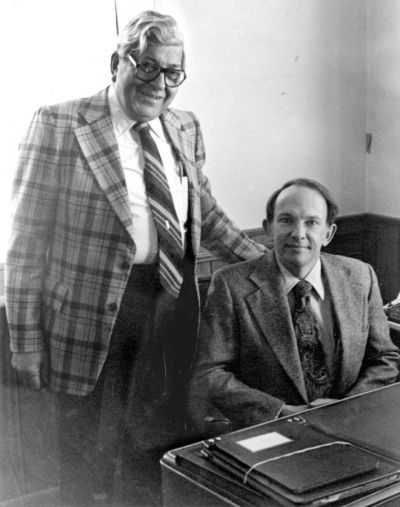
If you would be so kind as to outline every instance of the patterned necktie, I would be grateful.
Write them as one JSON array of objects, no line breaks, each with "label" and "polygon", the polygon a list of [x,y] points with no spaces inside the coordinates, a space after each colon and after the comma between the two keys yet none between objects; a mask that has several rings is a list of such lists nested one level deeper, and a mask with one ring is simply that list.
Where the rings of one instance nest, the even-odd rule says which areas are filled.
[{"label": "patterned necktie", "polygon": [[325,355],[319,337],[319,328],[317,320],[309,308],[309,297],[313,286],[305,280],[301,280],[293,289],[295,300],[295,304],[293,320],[299,353],[308,397],[310,402],[318,398],[324,397],[328,395],[331,387],[331,383],[327,369]]},{"label": "patterned necktie", "polygon": [[178,297],[183,279],[182,269],[183,259],[183,251],[181,231],[171,194],[158,149],[150,133],[150,126],[146,123],[138,123],[133,128],[139,133],[144,157],[144,177],[147,194],[158,234],[159,248],[159,266],[160,282],[167,292],[174,297]]}]

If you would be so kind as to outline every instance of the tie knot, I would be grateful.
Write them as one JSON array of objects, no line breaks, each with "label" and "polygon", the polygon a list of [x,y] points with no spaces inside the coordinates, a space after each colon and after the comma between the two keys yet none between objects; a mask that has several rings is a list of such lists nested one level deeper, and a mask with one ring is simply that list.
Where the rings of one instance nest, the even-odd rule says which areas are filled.
[{"label": "tie knot", "polygon": [[301,281],[297,283],[293,289],[293,292],[296,300],[298,300],[310,295],[312,290],[312,286],[309,282],[305,280],[301,280]]},{"label": "tie knot", "polygon": [[138,122],[131,128],[139,133],[142,131],[149,130],[150,127],[148,123],[146,122],[141,122],[143,123]]}]

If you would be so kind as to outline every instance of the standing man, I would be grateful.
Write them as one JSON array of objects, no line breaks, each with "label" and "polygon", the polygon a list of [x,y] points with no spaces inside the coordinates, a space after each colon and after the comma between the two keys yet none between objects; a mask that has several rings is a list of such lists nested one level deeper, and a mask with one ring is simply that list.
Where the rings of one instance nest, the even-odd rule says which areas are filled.
[{"label": "standing man", "polygon": [[[231,262],[258,257],[264,249],[242,234],[217,205],[202,169],[206,157],[199,123],[192,113],[169,108],[186,77],[183,39],[174,18],[147,10],[129,23],[119,37],[117,48],[111,59],[112,85],[95,96],[39,109],[35,115],[22,145],[14,187],[14,222],[6,266],[6,305],[11,338],[12,364],[25,384],[38,389],[45,386],[59,394],[61,473],[60,495],[63,505],[92,505],[96,498],[107,501],[115,492],[113,478],[118,444],[124,449],[122,478],[132,485],[136,479],[143,487],[150,477],[149,490],[157,490],[159,460],[163,451],[184,438],[183,392],[194,346],[199,307],[195,268],[200,243],[223,260]],[[135,491],[128,491],[131,505],[151,505],[151,497],[135,498]]]},{"label": "standing man", "polygon": [[199,425],[214,411],[215,420],[221,420],[221,414],[231,422],[233,429],[256,424],[294,413],[395,382],[398,374],[399,352],[391,341],[376,276],[371,266],[353,258],[321,253],[321,248],[329,244],[336,230],[337,205],[331,193],[317,181],[301,178],[288,182],[272,194],[267,205],[266,219],[263,223],[267,235],[273,239],[274,249],[257,259],[222,268],[215,274],[203,316],[193,374],[191,404],[194,417]]}]

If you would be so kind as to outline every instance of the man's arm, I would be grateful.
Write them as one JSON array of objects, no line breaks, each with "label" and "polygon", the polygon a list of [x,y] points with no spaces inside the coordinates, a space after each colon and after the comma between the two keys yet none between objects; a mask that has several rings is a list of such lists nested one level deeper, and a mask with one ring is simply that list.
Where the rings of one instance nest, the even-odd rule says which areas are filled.
[{"label": "man's arm", "polygon": [[376,275],[372,268],[368,265],[370,278],[370,289],[368,297],[368,304],[366,310],[368,313],[368,340],[360,373],[356,382],[344,396],[349,396],[361,393],[393,383],[396,381],[399,371],[399,350],[393,343],[390,337],[388,322],[383,310],[383,304]]},{"label": "man's arm", "polygon": [[263,254],[267,248],[263,245],[256,242],[250,238],[234,224],[220,207],[212,195],[210,185],[208,179],[203,175],[201,175],[201,195],[202,215],[203,219],[202,226],[202,243],[204,247],[219,258],[227,262],[235,262],[253,259]]},{"label": "man's arm", "polygon": [[265,246],[254,241],[239,229],[219,206],[212,194],[211,187],[208,179],[203,173],[202,169],[205,162],[205,149],[201,129],[197,118],[191,113],[192,120],[195,126],[195,161],[200,189],[201,213],[201,242],[204,247],[219,258],[229,263],[252,259],[257,257],[266,251]]},{"label": "man's arm", "polygon": [[49,239],[52,233],[58,188],[57,173],[55,127],[52,117],[47,110],[42,110],[35,114],[24,140],[21,144],[18,165],[13,187],[13,219],[10,243],[5,266],[6,311],[10,335],[11,349],[14,354],[12,363],[19,373],[31,386],[39,387],[40,370],[47,370],[46,347],[42,331],[41,314],[41,294],[45,276]]},{"label": "man's arm", "polygon": [[222,273],[217,273],[214,277],[210,288],[207,303],[203,315],[190,389],[189,402],[191,406],[191,411],[198,424],[208,415],[207,410],[216,409],[232,421],[233,429],[271,420],[279,416],[281,409],[284,404],[281,400],[249,386],[242,382],[238,375],[240,368],[239,362],[240,336],[238,320],[242,317],[237,314],[230,289],[226,283]]}]

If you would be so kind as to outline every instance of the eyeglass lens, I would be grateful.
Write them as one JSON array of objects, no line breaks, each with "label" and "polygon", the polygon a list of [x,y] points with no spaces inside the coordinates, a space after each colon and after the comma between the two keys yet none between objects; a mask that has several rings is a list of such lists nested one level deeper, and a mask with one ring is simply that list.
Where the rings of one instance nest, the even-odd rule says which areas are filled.
[{"label": "eyeglass lens", "polygon": [[165,84],[170,87],[175,87],[181,85],[186,78],[186,75],[184,71],[179,69],[163,68],[151,62],[146,62],[138,63],[133,59],[132,55],[128,54],[128,58],[136,70],[136,76],[141,80],[149,82],[157,78],[161,72],[164,73]]}]

